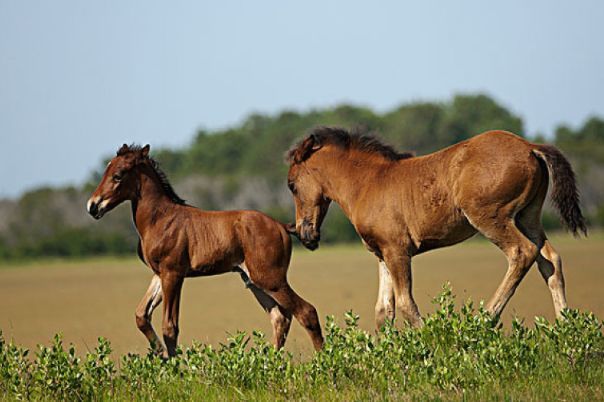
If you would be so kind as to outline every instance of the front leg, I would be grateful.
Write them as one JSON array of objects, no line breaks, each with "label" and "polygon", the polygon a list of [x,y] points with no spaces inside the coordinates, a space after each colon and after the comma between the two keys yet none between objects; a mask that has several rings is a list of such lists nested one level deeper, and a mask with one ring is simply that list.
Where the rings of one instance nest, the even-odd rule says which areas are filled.
[{"label": "front leg", "polygon": [[162,302],[162,295],[161,280],[159,276],[154,275],[149,286],[147,291],[140,302],[136,310],[135,314],[137,326],[141,332],[145,335],[149,342],[152,349],[158,354],[162,354],[164,350],[162,343],[155,332],[152,326],[151,319],[153,311]]},{"label": "front leg", "polygon": [[393,321],[395,317],[395,297],[393,284],[389,270],[384,261],[380,260],[378,269],[379,275],[379,285],[378,296],[375,308],[375,321],[378,332],[384,324],[386,320]]},{"label": "front leg", "polygon": [[182,286],[184,280],[184,276],[176,272],[169,271],[161,274],[161,281],[164,300],[164,306],[163,323],[162,325],[164,341],[167,353],[164,353],[164,357],[173,357],[176,353],[177,339],[179,331],[178,321],[179,319],[179,309]]},{"label": "front leg", "polygon": [[384,250],[384,261],[390,274],[393,284],[396,301],[396,306],[402,314],[405,319],[414,327],[419,327],[423,325],[423,321],[420,314],[417,306],[412,295],[412,284],[411,261],[411,256],[405,252],[396,248],[389,250]]}]

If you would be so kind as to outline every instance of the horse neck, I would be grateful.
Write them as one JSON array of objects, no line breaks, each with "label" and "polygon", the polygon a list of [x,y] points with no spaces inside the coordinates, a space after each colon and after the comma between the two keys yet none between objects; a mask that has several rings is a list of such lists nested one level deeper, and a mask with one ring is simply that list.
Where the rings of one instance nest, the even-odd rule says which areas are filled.
[{"label": "horse neck", "polygon": [[152,221],[157,219],[159,214],[163,214],[170,210],[175,205],[169,197],[165,193],[157,175],[150,167],[144,166],[141,170],[139,178],[139,190],[137,195],[132,201],[132,210],[134,223],[140,236],[143,237],[147,230],[152,225]]},{"label": "horse neck", "polygon": [[385,168],[387,162],[379,158],[371,156],[353,154],[353,155],[342,153],[342,155],[334,155],[334,157],[328,159],[321,170],[320,176],[325,179],[323,183],[325,195],[338,204],[349,218],[352,214],[355,206],[355,201],[368,190],[368,186],[371,184],[373,176]]}]

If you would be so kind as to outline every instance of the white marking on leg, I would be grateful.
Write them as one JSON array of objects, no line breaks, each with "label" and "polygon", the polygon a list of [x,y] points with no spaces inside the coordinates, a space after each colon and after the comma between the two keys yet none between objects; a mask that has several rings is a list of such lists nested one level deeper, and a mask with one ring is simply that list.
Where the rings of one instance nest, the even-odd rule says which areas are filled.
[{"label": "white marking on leg", "polygon": [[537,259],[538,267],[540,272],[547,284],[551,294],[557,318],[561,318],[561,311],[567,308],[567,304],[565,292],[565,283],[562,268],[562,263],[561,258],[548,240],[545,240],[544,244],[540,251],[540,258]]},{"label": "white marking on leg", "polygon": [[240,274],[242,280],[247,288],[250,289],[255,286],[250,277],[249,271],[247,267],[243,261],[242,263],[234,267],[232,271]]},{"label": "white marking on leg", "polygon": [[250,276],[249,273],[249,271],[245,263],[246,262],[244,262],[239,265],[239,266],[245,273],[248,277]]},{"label": "white marking on leg", "polygon": [[384,261],[379,261],[379,301],[384,309],[385,313],[389,318],[393,316],[394,311],[393,296],[393,285],[391,276],[388,268]]},{"label": "white marking on leg", "polygon": [[247,288],[250,288],[250,285],[253,285],[253,283],[250,276],[249,271],[245,263],[246,262],[244,262],[239,265],[240,270],[242,271],[241,273],[242,279],[246,285]]},{"label": "white marking on leg", "polygon": [[152,283],[154,287],[150,300],[147,306],[146,314],[150,321],[153,311],[162,300],[161,290],[162,292],[161,284],[161,280],[159,276],[155,275],[152,280]]},{"label": "white marking on leg", "polygon": [[472,221],[466,214],[463,210],[461,212],[462,214],[469,223],[470,225],[476,229],[477,227]]}]

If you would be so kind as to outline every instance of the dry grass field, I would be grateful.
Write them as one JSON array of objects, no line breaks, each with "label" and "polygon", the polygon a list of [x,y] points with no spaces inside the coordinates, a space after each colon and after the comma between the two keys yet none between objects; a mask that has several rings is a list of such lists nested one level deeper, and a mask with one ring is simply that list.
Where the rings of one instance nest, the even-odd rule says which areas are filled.
[{"label": "dry grass field", "polygon": [[[96,338],[101,335],[110,339],[117,355],[129,352],[142,353],[146,351],[146,341],[134,324],[134,309],[147,287],[152,273],[136,259],[99,258],[80,261],[41,261],[0,267],[0,327],[5,337],[31,348],[40,343],[47,344],[55,332],[63,334],[66,342],[73,342],[81,352],[96,344]],[[295,249],[290,271],[290,282],[299,293],[316,306],[322,319],[327,315],[336,315],[340,320],[344,312],[350,309],[361,315],[361,327],[373,330],[373,312],[377,288],[377,261],[361,245],[324,247],[313,253],[300,248]],[[268,319],[235,273],[222,276],[190,279],[185,282],[181,313],[181,343],[189,344],[193,340],[216,345],[225,339],[226,333],[254,329],[270,332]],[[505,273],[506,263],[500,251],[486,241],[476,240],[449,248],[431,252],[414,259],[414,294],[423,314],[432,311],[431,298],[438,294],[444,281],[450,281],[459,301],[471,298],[476,301],[489,298]],[[604,282],[604,235],[596,233],[585,239],[576,240],[567,235],[553,236],[552,242],[562,256],[566,273],[568,301],[571,307],[592,311],[600,318],[604,317],[604,300],[602,289]],[[536,314],[553,319],[553,308],[549,291],[534,266],[504,312],[504,322],[508,324],[512,316],[525,317],[529,323]],[[298,324],[294,323],[286,348],[295,353],[306,353],[311,349],[310,341]],[[159,331],[161,306],[154,316],[154,324]]]}]

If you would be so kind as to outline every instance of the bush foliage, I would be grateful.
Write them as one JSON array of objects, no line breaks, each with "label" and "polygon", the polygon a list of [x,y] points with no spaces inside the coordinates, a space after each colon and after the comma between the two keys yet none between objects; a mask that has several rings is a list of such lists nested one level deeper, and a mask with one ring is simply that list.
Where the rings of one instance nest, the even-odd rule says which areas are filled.
[{"label": "bush foliage", "polygon": [[94,351],[80,358],[72,346],[65,347],[57,335],[50,347],[40,346],[31,359],[26,349],[0,339],[0,391],[9,398],[78,400],[123,399],[273,399],[342,399],[366,397],[399,399],[406,395],[457,397],[474,393],[487,393],[523,386],[526,398],[531,388],[546,383],[548,389],[561,383],[570,390],[576,387],[597,394],[603,392],[604,342],[601,322],[592,314],[569,310],[564,313],[564,318],[551,323],[539,318],[532,329],[516,319],[508,330],[496,323],[482,307],[475,308],[470,301],[457,310],[449,286],[434,300],[439,306],[420,329],[399,328],[389,323],[375,336],[358,328],[358,316],[349,311],[345,316],[345,326],[338,326],[332,316],[327,318],[325,347],[308,360],[300,362],[289,353],[272,347],[263,334],[255,332],[250,336],[241,332],[234,335],[218,348],[194,343],[191,347],[180,349],[176,358],[163,360],[151,353],[144,355],[127,354],[114,363],[109,342],[101,337]]}]

